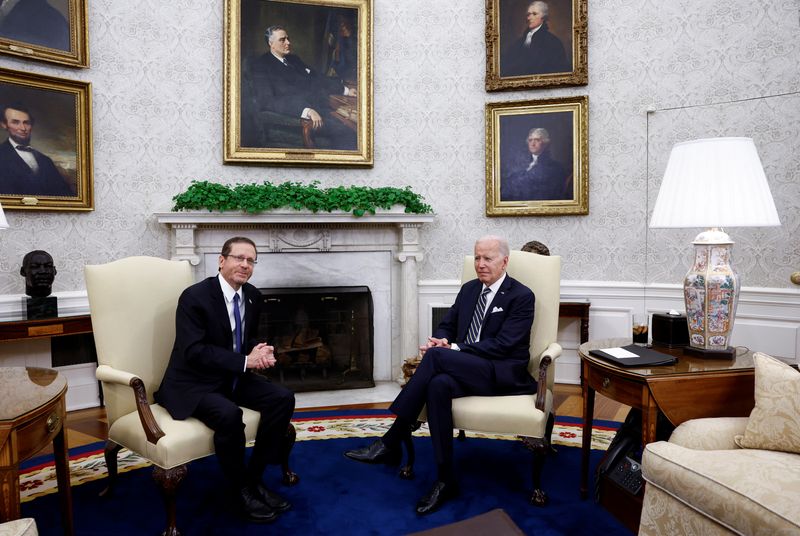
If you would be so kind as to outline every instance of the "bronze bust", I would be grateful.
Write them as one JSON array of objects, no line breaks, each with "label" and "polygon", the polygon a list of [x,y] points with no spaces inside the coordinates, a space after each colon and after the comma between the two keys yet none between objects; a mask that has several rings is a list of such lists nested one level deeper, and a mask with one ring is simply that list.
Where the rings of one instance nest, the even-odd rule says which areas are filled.
[{"label": "bronze bust", "polygon": [[35,298],[49,296],[52,291],[52,285],[57,271],[54,265],[52,256],[44,250],[35,250],[26,254],[23,259],[20,273],[25,279],[27,295]]}]

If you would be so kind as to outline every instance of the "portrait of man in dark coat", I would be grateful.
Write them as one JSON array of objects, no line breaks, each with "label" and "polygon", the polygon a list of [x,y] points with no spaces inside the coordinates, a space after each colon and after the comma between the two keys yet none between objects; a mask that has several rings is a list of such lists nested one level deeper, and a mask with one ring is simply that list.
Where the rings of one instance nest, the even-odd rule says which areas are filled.
[{"label": "portrait of man in dark coat", "polygon": [[[508,77],[558,73],[571,71],[571,63],[567,59],[564,45],[559,37],[550,32],[548,25],[549,13],[549,6],[547,2],[537,0],[528,5],[526,13],[526,27],[522,34],[508,40],[510,44],[502,47],[500,62],[500,77]],[[501,44],[505,36],[501,36]]]}]

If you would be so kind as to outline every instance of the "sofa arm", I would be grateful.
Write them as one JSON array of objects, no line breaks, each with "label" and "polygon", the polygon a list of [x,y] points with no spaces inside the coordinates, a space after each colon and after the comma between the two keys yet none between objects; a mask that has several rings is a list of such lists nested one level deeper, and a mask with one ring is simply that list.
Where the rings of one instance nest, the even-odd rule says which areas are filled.
[{"label": "sofa arm", "polygon": [[153,414],[147,399],[146,389],[144,383],[139,377],[134,374],[111,367],[107,365],[98,365],[96,372],[97,379],[103,382],[115,383],[131,387],[136,403],[137,411],[148,442],[156,444],[165,434],[158,424]]},{"label": "sofa arm", "polygon": [[703,418],[690,420],[681,424],[675,429],[670,437],[669,442],[688,448],[698,450],[731,450],[740,448],[734,442],[734,436],[743,434],[747,425],[748,417],[723,417],[719,418]]}]

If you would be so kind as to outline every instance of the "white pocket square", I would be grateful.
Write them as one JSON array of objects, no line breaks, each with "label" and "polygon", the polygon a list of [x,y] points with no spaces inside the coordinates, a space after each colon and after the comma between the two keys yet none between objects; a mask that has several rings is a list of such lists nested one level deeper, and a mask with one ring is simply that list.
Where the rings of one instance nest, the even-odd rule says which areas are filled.
[{"label": "white pocket square", "polygon": [[503,308],[501,307],[493,307],[491,313],[502,312],[503,310]]}]

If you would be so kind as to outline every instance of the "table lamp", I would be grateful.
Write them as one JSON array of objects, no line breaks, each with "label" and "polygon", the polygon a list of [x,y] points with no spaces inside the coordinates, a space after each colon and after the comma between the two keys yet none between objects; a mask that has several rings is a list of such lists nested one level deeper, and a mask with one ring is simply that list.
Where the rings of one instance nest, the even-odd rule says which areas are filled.
[{"label": "table lamp", "polygon": [[741,280],[731,264],[732,241],[722,227],[780,226],[780,221],[753,139],[732,137],[694,140],[676,144],[672,149],[649,224],[650,228],[680,228],[707,227],[694,240],[694,264],[689,270],[684,281],[684,295],[689,335],[689,346],[685,347],[685,353],[706,358],[734,358],[736,350],[730,346]]}]

